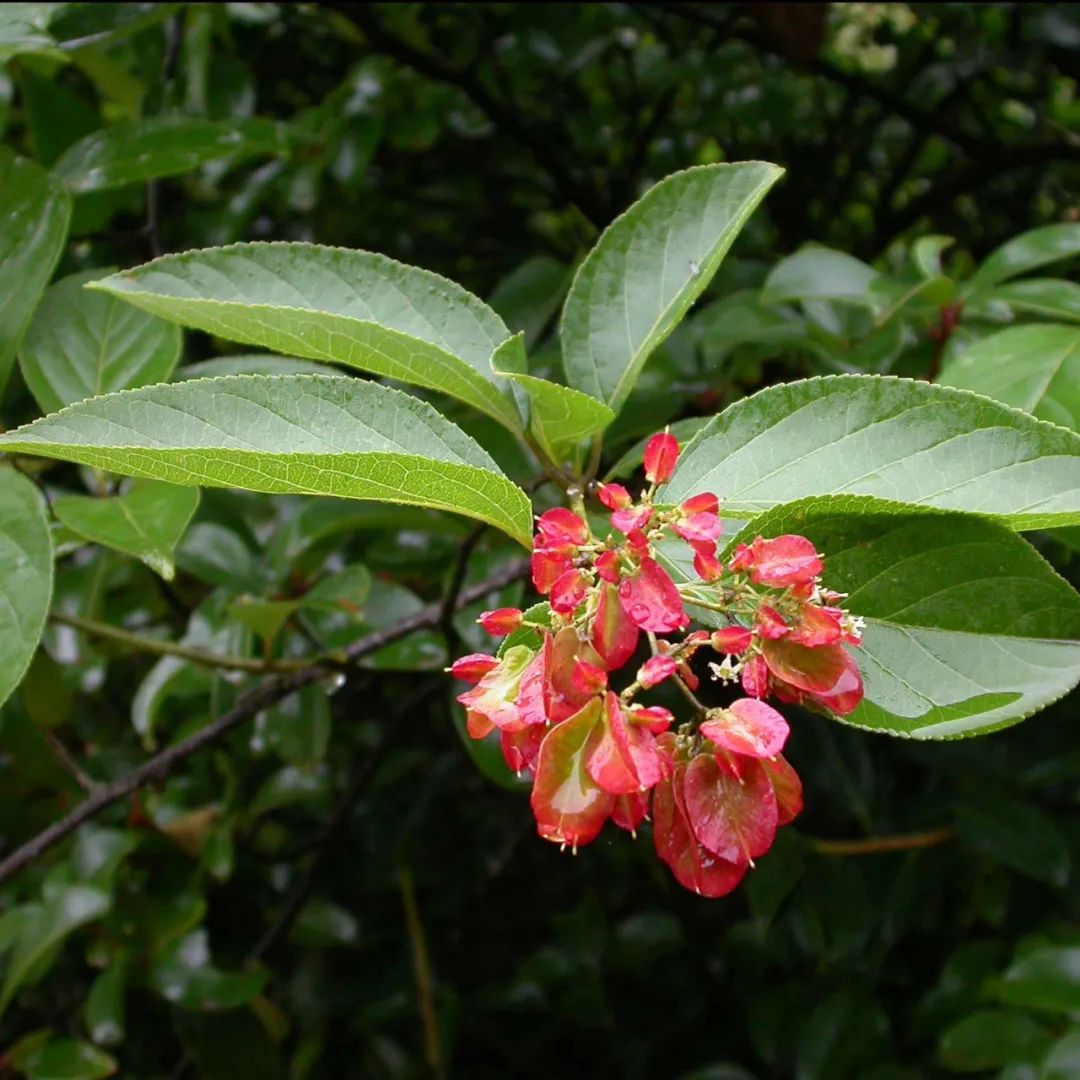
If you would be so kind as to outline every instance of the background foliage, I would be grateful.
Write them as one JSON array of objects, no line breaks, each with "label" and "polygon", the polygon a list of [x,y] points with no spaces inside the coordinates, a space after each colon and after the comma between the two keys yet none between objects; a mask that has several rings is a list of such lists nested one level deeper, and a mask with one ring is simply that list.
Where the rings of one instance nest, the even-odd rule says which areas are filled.
[{"label": "background foliage", "polygon": [[[1080,826],[1075,694],[1016,729],[976,741],[927,745],[875,737],[802,714],[788,746],[808,793],[807,811],[732,898],[707,904],[675,887],[646,844],[610,834],[573,860],[536,841],[527,806],[491,782],[492,764],[462,740],[442,667],[455,649],[483,645],[472,619],[491,593],[453,615],[446,603],[497,572],[510,582],[497,599],[517,602],[513,547],[450,516],[386,506],[132,485],[96,470],[23,460],[58,518],[54,616],[26,677],[0,713],[0,834],[8,851],[84,797],[202,729],[210,746],[156,774],[2,887],[0,1004],[4,1070],[31,1077],[541,1075],[900,1078],[966,1072],[1067,1078],[1080,1069]],[[81,284],[162,253],[247,239],[299,239],[376,251],[443,273],[485,297],[551,368],[559,361],[550,331],[574,266],[606,224],[657,178],[695,163],[763,158],[788,168],[699,305],[650,363],[607,441],[611,460],[668,420],[682,436],[749,391],[809,374],[863,371],[921,376],[980,391],[1075,430],[1080,420],[1080,285],[1076,285],[1080,18],[1072,5],[564,5],[6,4],[0,12],[0,256],[0,407],[6,428],[93,393],[226,371],[316,371],[319,365],[236,353],[207,333],[186,332]],[[261,671],[358,640],[383,646],[244,723],[214,727]],[[526,486],[532,469],[491,419],[437,401]],[[1076,579],[1074,533],[1028,534],[1060,571]],[[0,588],[17,594],[14,573],[52,573],[0,550]],[[423,629],[388,644],[368,636],[415,614]],[[153,641],[182,641],[189,655],[153,655]],[[18,312],[52,279],[28,327]],[[207,667],[207,651],[236,659],[229,669]]]}]

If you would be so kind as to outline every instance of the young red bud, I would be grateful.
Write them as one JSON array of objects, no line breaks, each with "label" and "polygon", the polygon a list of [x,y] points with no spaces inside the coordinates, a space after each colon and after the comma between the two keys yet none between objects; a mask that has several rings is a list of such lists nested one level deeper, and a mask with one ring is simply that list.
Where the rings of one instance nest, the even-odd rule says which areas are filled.
[{"label": "young red bud", "polygon": [[713,631],[711,638],[711,644],[717,652],[728,654],[740,654],[748,648],[752,641],[752,631],[739,626],[730,626]]},{"label": "young red bud", "polygon": [[494,656],[476,653],[457,658],[449,669],[453,677],[475,685],[489,672],[497,666],[499,662]]},{"label": "young red bud", "polygon": [[653,734],[660,734],[667,730],[674,721],[674,715],[666,708],[659,706],[650,706],[646,707],[635,707],[629,710],[626,714],[628,721],[633,724],[643,726]]},{"label": "young red bud", "polygon": [[476,621],[488,633],[494,636],[505,636],[518,628],[522,624],[523,614],[521,610],[513,607],[507,607],[483,612]]},{"label": "young red bud", "polygon": [[585,598],[590,582],[588,575],[583,570],[571,568],[562,574],[552,585],[550,596],[550,604],[552,609],[561,614],[570,614],[580,605]]},{"label": "young red bud", "polygon": [[755,656],[744,664],[741,673],[741,683],[746,693],[752,698],[763,698],[767,692],[769,669],[763,657]]},{"label": "young red bud", "polygon": [[549,545],[567,544],[576,546],[585,543],[588,538],[588,527],[581,518],[568,509],[561,507],[557,507],[544,512],[538,519],[537,524],[538,532]]},{"label": "young red bud", "polygon": [[693,545],[697,551],[706,549],[697,545],[707,545],[708,549],[715,550],[715,544],[722,531],[722,523],[720,519],[715,513],[699,512],[689,516],[682,521],[675,524],[674,529],[677,535]]},{"label": "young red bud", "polygon": [[645,688],[652,688],[671,676],[675,672],[677,664],[671,657],[662,655],[655,655],[645,662],[637,673],[637,680]]},{"label": "young red bud", "polygon": [[643,506],[634,508],[618,509],[613,512],[611,516],[612,527],[627,535],[640,532],[647,525],[652,513],[651,507]]},{"label": "young red bud", "polygon": [[674,471],[679,451],[678,442],[669,432],[653,435],[647,443],[644,453],[645,478],[651,483],[662,484],[669,480]]},{"label": "young red bud", "polygon": [[619,484],[613,483],[600,486],[597,492],[598,499],[608,510],[623,510],[632,505],[632,499],[626,488]]},{"label": "young red bud", "polygon": [[618,553],[612,550],[602,551],[595,561],[595,569],[597,574],[602,580],[614,584],[620,579]]},{"label": "young red bud", "polygon": [[723,568],[715,555],[704,551],[696,550],[693,561],[694,569],[704,581],[709,582],[717,580],[723,572]]},{"label": "young red bud", "polygon": [[788,634],[790,629],[780,614],[771,605],[761,604],[757,611],[755,621],[756,632],[762,637],[769,640],[774,640]]}]

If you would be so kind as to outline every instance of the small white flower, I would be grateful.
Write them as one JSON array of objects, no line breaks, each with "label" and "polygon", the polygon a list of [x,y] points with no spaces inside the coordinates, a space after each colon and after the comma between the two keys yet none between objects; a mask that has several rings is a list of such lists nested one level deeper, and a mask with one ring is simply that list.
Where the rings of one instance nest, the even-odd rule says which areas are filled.
[{"label": "small white flower", "polygon": [[743,665],[732,656],[728,654],[721,663],[712,662],[708,664],[714,680],[726,683],[737,681]]}]

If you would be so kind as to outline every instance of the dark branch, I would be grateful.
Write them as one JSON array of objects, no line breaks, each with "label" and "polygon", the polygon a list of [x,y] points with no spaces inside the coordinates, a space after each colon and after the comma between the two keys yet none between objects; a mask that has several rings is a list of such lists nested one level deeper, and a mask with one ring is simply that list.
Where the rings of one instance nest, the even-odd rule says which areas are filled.
[{"label": "dark branch", "polygon": [[[0,883],[7,881],[86,822],[114,803],[147,784],[161,780],[196,752],[218,742],[234,729],[253,718],[257,714],[324,676],[331,669],[321,663],[299,671],[268,680],[244,695],[233,709],[219,717],[190,737],[164,750],[124,776],[105,785],[63,817],[34,836],[0,862]],[[345,652],[347,659],[354,662],[418,630],[438,626],[442,616],[443,604],[428,605],[416,614],[385,629],[368,634],[354,642]],[[464,606],[525,576],[528,566],[516,560],[480,583],[461,592],[458,606]]]}]

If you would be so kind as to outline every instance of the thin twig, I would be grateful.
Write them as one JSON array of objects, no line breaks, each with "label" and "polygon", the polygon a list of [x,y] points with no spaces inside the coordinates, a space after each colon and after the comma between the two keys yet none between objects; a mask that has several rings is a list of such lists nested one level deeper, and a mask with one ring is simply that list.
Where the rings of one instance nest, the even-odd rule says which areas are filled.
[{"label": "thin twig", "polygon": [[315,665],[341,664],[344,660],[344,655],[291,660],[287,659],[261,659],[218,654],[200,648],[143,635],[68,613],[54,612],[49,615],[53,622],[78,630],[89,635],[123,644],[137,651],[162,656],[173,656],[207,667],[260,674],[267,674],[303,671]]},{"label": "thin twig", "polygon": [[854,840],[834,840],[809,838],[810,847],[815,853],[828,856],[857,856],[890,852],[914,850],[936,846],[954,839],[954,830],[948,827],[943,827],[934,830],[918,833],[876,837]]},{"label": "thin twig", "polygon": [[462,543],[453,567],[442,604],[439,625],[442,634],[445,640],[448,652],[453,653],[460,642],[460,636],[454,624],[453,617],[459,605],[459,599],[468,568],[469,561],[474,550],[487,528],[486,524],[481,524],[471,531]]},{"label": "thin twig", "polygon": [[[176,767],[199,750],[216,743],[235,728],[252,719],[258,713],[323,677],[332,667],[323,663],[317,663],[302,670],[278,676],[266,681],[243,696],[233,709],[212,721],[198,732],[161,752],[120,778],[102,786],[97,792],[23,844],[0,862],[0,883],[7,881],[80,826],[116,802],[147,784],[162,780]],[[352,663],[420,629],[437,626],[442,612],[442,604],[433,604],[390,627],[363,636],[345,650],[345,658]],[[515,562],[506,565],[484,581],[461,592],[460,607],[526,576],[527,563]]]},{"label": "thin twig", "polygon": [[419,1009],[424,1033],[425,1056],[432,1075],[439,1075],[441,1058],[439,1042],[437,1018],[435,1010],[430,962],[413,886],[411,871],[403,862],[399,868],[398,879],[410,942]]},{"label": "thin twig", "polygon": [[72,777],[83,791],[88,794],[93,794],[100,788],[100,784],[85,773],[74,756],[55,732],[48,728],[40,727],[41,731],[62,766]]}]

